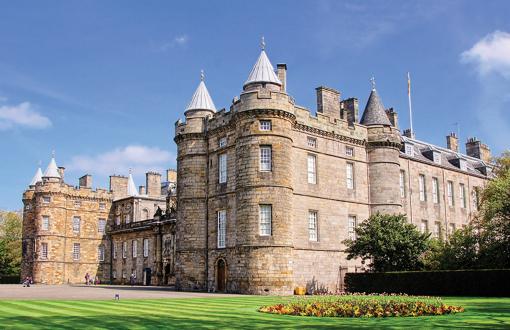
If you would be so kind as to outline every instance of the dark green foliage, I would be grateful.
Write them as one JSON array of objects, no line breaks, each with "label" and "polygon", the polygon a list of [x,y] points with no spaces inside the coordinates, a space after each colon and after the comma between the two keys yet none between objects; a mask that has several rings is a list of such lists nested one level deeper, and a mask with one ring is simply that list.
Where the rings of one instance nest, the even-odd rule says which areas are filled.
[{"label": "dark green foliage", "polygon": [[20,281],[20,276],[18,275],[0,275],[0,284],[18,284],[22,281]]},{"label": "dark green foliage", "polygon": [[21,218],[16,212],[9,212],[0,214],[2,218],[0,222],[0,274],[7,275],[16,275],[20,273],[21,257],[21,244],[22,222]]},{"label": "dark green foliage", "polygon": [[344,242],[347,246],[348,259],[359,258],[372,261],[368,266],[374,271],[378,272],[389,271],[414,270],[422,268],[422,262],[420,256],[426,251],[429,234],[423,234],[418,231],[414,225],[408,223],[405,215],[386,215],[377,213],[361,223],[356,230],[356,240],[348,240]]},{"label": "dark green foliage", "polygon": [[346,287],[348,292],[384,293],[404,293],[412,295],[468,296],[501,296],[510,297],[510,269],[503,270],[474,270],[440,271],[402,272],[374,273],[347,273],[345,279]]}]

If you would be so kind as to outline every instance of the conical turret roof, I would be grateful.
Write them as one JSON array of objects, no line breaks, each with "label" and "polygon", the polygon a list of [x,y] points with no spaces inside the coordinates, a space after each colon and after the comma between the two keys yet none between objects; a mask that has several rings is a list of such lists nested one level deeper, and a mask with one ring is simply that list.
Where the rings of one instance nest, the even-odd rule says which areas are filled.
[{"label": "conical turret roof", "polygon": [[53,155],[49,164],[44,173],[43,177],[50,178],[61,178],[61,177],[58,170],[54,156]]},{"label": "conical turret roof", "polygon": [[373,88],[371,92],[368,100],[362,117],[360,123],[367,126],[374,125],[385,125],[392,126],[386,113],[384,107],[380,98],[375,88]]},{"label": "conical turret roof", "polygon": [[128,181],[127,192],[128,196],[138,196],[139,194],[133,179],[131,172],[130,172],[128,177]]},{"label": "conical turret roof", "polygon": [[216,108],[206,86],[204,80],[204,74],[202,70],[201,75],[201,80],[196,90],[193,95],[191,100],[186,109],[186,111],[191,110],[210,110],[215,112]]},{"label": "conical turret roof", "polygon": [[36,172],[30,183],[30,186],[35,186],[37,182],[41,182],[42,180],[42,171],[40,167],[39,167]]},{"label": "conical turret roof", "polygon": [[261,52],[257,60],[250,73],[248,78],[244,84],[244,86],[253,83],[273,83],[281,86],[282,83],[276,74],[272,65],[266,54],[265,49],[265,45],[264,38],[262,38],[261,47]]}]

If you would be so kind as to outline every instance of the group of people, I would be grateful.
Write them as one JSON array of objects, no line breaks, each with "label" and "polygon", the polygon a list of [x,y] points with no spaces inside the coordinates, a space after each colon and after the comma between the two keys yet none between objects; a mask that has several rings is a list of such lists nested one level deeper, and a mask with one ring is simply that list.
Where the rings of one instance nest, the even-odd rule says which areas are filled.
[{"label": "group of people", "polygon": [[100,284],[100,280],[98,276],[96,276],[92,279],[89,273],[87,272],[85,276],[85,284],[88,285],[95,285]]}]

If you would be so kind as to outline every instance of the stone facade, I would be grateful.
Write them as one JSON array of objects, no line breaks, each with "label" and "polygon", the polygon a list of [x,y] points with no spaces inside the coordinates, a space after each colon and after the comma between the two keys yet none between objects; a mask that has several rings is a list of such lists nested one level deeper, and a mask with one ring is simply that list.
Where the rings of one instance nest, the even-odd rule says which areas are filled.
[{"label": "stone facade", "polygon": [[[358,123],[358,101],[354,98],[340,100],[340,92],[328,87],[317,87],[317,111],[315,115],[297,104],[285,91],[286,74],[286,65],[278,64],[278,79],[246,83],[240,96],[234,98],[229,110],[201,109],[187,109],[184,122],[178,121],[175,128],[175,141],[177,145],[178,206],[176,228],[176,287],[183,290],[201,290],[264,294],[291,294],[296,287],[306,287],[308,291],[342,291],[344,272],[363,270],[360,260],[346,260],[343,241],[354,236],[354,226],[376,212],[396,214],[407,213],[410,221],[421,229],[433,231],[432,225],[424,228],[424,219],[433,224],[440,222],[444,228],[459,228],[471,220],[476,189],[483,187],[491,167],[479,155],[487,157],[488,147],[470,139],[469,155],[464,155],[407,137],[398,131],[398,116],[394,108],[384,109],[377,93],[373,90],[364,115],[368,124]],[[445,207],[446,181],[452,181],[457,199],[459,187],[464,187],[464,204],[456,200],[453,206]],[[437,187],[440,201],[438,206],[432,200],[432,178],[442,179]],[[270,149],[270,168],[263,167],[262,150],[265,146]],[[443,161],[438,163],[424,156],[432,149],[440,153]],[[264,231],[266,227],[263,210],[270,205],[270,233]],[[425,176],[425,201],[421,201],[419,175]],[[411,156],[405,152],[411,144],[414,152]],[[478,154],[471,149],[482,148]],[[444,237],[448,231],[438,233]]]}]

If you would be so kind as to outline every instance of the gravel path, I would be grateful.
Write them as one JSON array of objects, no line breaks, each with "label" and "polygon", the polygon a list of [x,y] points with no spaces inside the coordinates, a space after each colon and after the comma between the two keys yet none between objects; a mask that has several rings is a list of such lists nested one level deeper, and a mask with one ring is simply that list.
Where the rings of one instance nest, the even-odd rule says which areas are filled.
[{"label": "gravel path", "polygon": [[28,288],[21,285],[0,285],[0,300],[5,299],[38,299],[81,300],[85,299],[94,300],[101,300],[114,299],[115,294],[119,294],[120,299],[146,299],[169,298],[197,298],[220,297],[233,297],[241,295],[194,292],[186,292],[176,291],[171,288],[165,287],[129,286],[103,285],[94,286],[76,285],[33,285]]}]

